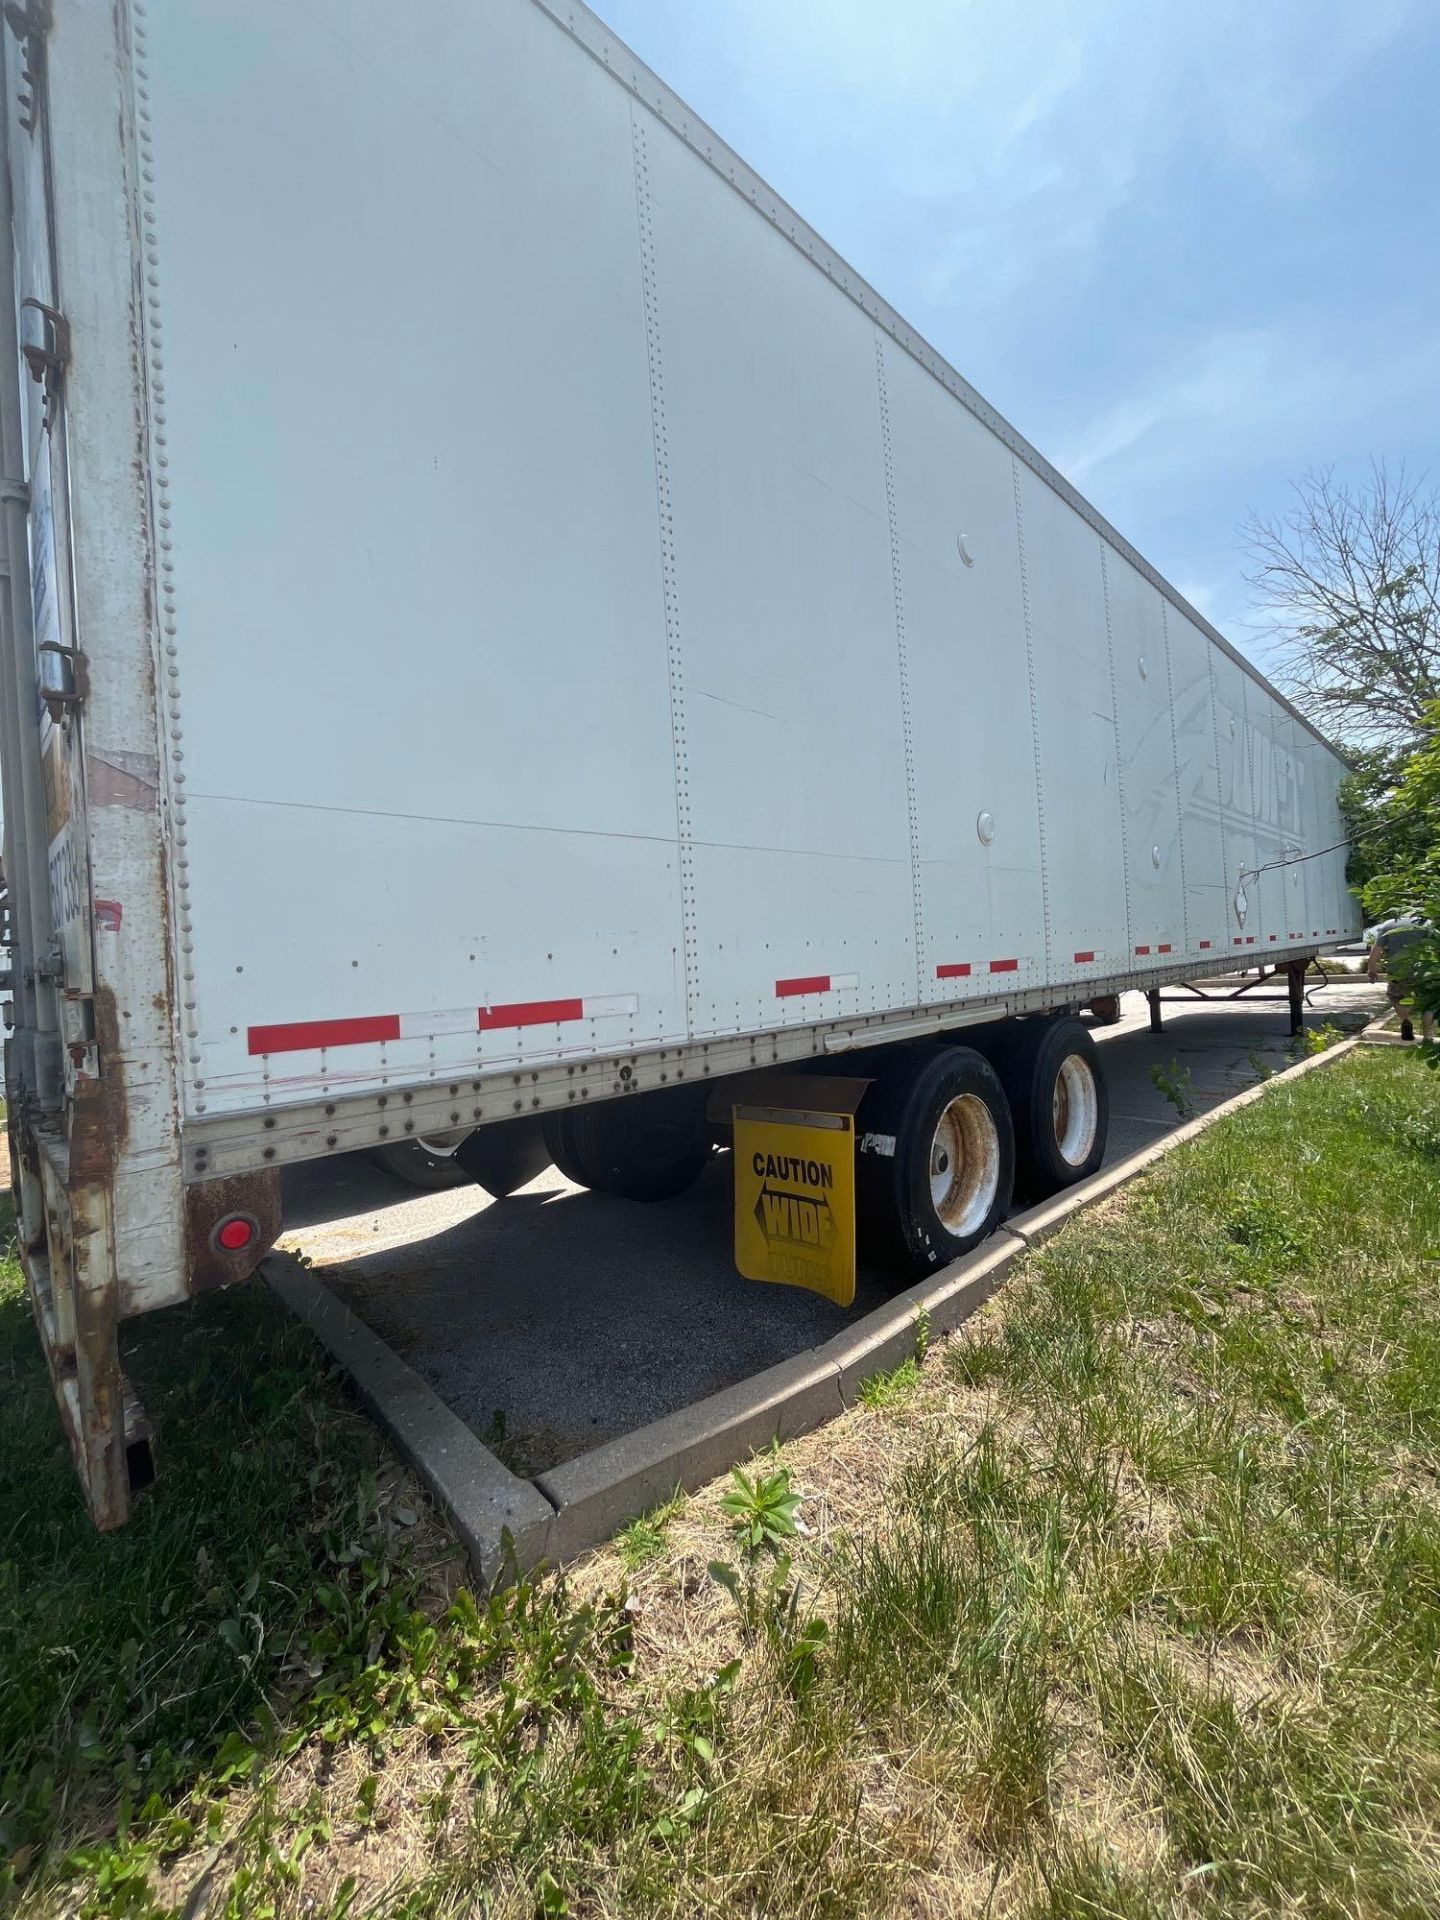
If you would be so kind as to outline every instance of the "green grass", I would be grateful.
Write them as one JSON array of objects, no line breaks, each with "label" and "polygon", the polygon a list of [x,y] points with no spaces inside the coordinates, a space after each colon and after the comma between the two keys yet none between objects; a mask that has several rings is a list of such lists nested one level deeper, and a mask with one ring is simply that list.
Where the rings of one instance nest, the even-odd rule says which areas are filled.
[{"label": "green grass", "polygon": [[[131,1369],[159,1422],[166,1476],[126,1534],[98,1541],[83,1522],[14,1274],[0,1284],[0,1412],[10,1473],[0,1564],[0,1901],[26,1914],[179,1915],[204,1872],[209,1915],[584,1916],[1004,1914],[1039,1920],[1241,1915],[1431,1915],[1440,1901],[1440,1080],[1408,1055],[1376,1050],[1272,1091],[1049,1243],[971,1330],[887,1376],[843,1422],[762,1462],[745,1502],[725,1483],[639,1522],[571,1581],[523,1585],[485,1604],[449,1588],[443,1537],[313,1351],[258,1290],[136,1325]],[[787,1510],[727,1587],[704,1569],[784,1493]]]},{"label": "green grass", "polygon": [[678,1490],[672,1498],[624,1526],[616,1536],[615,1549],[626,1569],[633,1573],[650,1563],[661,1559],[667,1551],[670,1525],[685,1508],[685,1494]]}]

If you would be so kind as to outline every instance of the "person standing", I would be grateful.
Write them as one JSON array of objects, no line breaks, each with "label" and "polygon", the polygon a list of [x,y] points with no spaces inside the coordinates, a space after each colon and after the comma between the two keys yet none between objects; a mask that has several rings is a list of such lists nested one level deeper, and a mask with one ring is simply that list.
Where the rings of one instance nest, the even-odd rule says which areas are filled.
[{"label": "person standing", "polygon": [[[1403,1041],[1413,1041],[1414,1033],[1410,964],[1414,952],[1436,929],[1417,914],[1410,913],[1385,923],[1377,930],[1366,968],[1367,976],[1373,983],[1384,971],[1390,1003],[1400,1012],[1400,1031]],[[1428,1043],[1435,1041],[1435,1021],[1432,1013],[1422,1014],[1422,1036]]]}]

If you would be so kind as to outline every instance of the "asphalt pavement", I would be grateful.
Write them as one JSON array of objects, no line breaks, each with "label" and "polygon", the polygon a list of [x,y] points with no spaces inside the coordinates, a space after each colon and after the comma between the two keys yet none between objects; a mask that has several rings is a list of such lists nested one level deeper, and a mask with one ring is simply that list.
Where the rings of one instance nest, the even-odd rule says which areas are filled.
[{"label": "asphalt pavement", "polygon": [[[286,1169],[286,1247],[309,1256],[328,1285],[413,1366],[517,1473],[537,1473],[833,1336],[852,1317],[882,1303],[894,1282],[862,1270],[854,1307],[843,1311],[813,1294],[743,1280],[732,1267],[728,1156],[721,1155],[693,1190],[673,1201],[644,1206],[575,1188],[553,1169],[510,1200],[494,1203],[478,1188],[419,1194],[359,1155]],[[1166,1002],[1164,1033],[1152,1036],[1144,997],[1131,994],[1119,1025],[1097,1029],[1112,1099],[1108,1165],[1181,1125],[1182,1111],[1155,1082],[1154,1070],[1182,1095],[1183,1119],[1204,1112],[1293,1058],[1284,999]],[[1346,981],[1319,989],[1307,1013],[1308,1025],[1359,1026],[1384,1004],[1384,990]]]}]

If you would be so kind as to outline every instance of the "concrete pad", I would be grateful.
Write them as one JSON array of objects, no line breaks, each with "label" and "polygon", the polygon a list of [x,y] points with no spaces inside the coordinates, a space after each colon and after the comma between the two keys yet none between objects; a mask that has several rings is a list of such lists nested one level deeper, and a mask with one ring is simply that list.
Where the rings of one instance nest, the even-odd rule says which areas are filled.
[{"label": "concrete pad", "polygon": [[535,1484],[557,1511],[550,1546],[556,1559],[567,1559],[610,1538],[620,1526],[669,1499],[679,1487],[691,1491],[773,1443],[808,1432],[844,1411],[837,1366],[813,1353],[799,1356],[539,1476]]},{"label": "concrete pad", "polygon": [[[689,1194],[651,1207],[579,1190],[552,1170],[511,1200],[492,1202],[476,1188],[418,1194],[359,1157],[286,1169],[287,1246],[306,1253],[331,1289],[410,1364],[518,1475],[541,1473],[842,1335],[897,1298],[893,1277],[861,1269],[855,1306],[847,1313],[818,1295],[745,1281],[734,1270],[728,1156],[721,1155]],[[1132,994],[1120,1025],[1094,1029],[1111,1089],[1111,1165],[1176,1132],[1181,1119],[1150,1078],[1155,1066],[1184,1068],[1197,1109],[1217,1106],[1255,1080],[1260,1069],[1289,1065],[1288,1011],[1284,1002],[1225,1001],[1166,1006],[1166,1032],[1151,1036],[1145,1001]],[[1346,984],[1320,990],[1311,1021],[1381,1010],[1384,990]]]},{"label": "concrete pad", "polygon": [[[1185,1009],[1164,1036],[1149,1036],[1143,1004],[1104,1055],[1113,1091],[1135,1102],[1128,1138],[1133,1150],[1070,1193],[1016,1216],[975,1254],[896,1294],[882,1276],[861,1273],[857,1316],[833,1333],[840,1311],[817,1296],[740,1281],[730,1262],[728,1194],[720,1159],[683,1201],[648,1209],[579,1193],[553,1173],[500,1207],[469,1191],[399,1199],[392,1212],[347,1218],[321,1242],[333,1263],[319,1277],[281,1255],[266,1264],[267,1279],[354,1375],[358,1387],[451,1514],[483,1578],[494,1578],[508,1527],[521,1567],[583,1553],[677,1490],[697,1487],[772,1443],[814,1429],[855,1403],[862,1382],[913,1355],[922,1308],[935,1334],[953,1330],[988,1300],[1026,1249],[1040,1245],[1077,1212],[1125,1186],[1169,1150],[1277,1085],[1340,1059],[1360,1042],[1352,1040],[1237,1093],[1267,1057],[1285,1061],[1289,1042],[1266,1007]],[[611,1409],[605,1443],[537,1462],[533,1483],[510,1470],[477,1438],[471,1398],[446,1387],[457,1346],[468,1366],[489,1354],[493,1310],[482,1285],[497,1278],[523,1316],[514,1363],[540,1404],[569,1401],[577,1363]],[[1211,1109],[1183,1126],[1150,1080],[1150,1064],[1184,1054],[1192,1097]],[[385,1344],[390,1308],[428,1380]],[[625,1428],[617,1409],[658,1405],[669,1410]],[[372,1190],[379,1176],[354,1163],[340,1177]],[[375,1332],[350,1308],[386,1302]],[[561,1260],[519,1261],[550,1239]],[[754,1361],[778,1343],[781,1356],[767,1366]],[[434,1222],[417,1236],[405,1218]],[[719,1390],[694,1390],[709,1375]],[[507,1444],[498,1415],[496,1447]]]},{"label": "concrete pad", "polygon": [[489,1586],[504,1569],[507,1530],[519,1570],[530,1570],[550,1555],[554,1509],[533,1484],[510,1473],[420,1377],[292,1257],[272,1253],[259,1269],[266,1282],[346,1370],[360,1395],[446,1510],[482,1582]]}]

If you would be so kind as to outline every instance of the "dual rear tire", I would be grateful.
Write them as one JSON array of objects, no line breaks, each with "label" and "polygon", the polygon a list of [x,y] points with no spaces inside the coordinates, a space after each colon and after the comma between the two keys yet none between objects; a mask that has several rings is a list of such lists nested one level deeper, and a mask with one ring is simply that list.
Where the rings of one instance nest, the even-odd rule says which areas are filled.
[{"label": "dual rear tire", "polygon": [[647,1101],[620,1101],[593,1107],[569,1108],[546,1117],[543,1134],[551,1157],[562,1174],[576,1185],[630,1200],[652,1202],[675,1197],[693,1185],[710,1163],[713,1149],[708,1128],[691,1112],[656,1106]]},{"label": "dual rear tire", "polygon": [[1016,1197],[1028,1205],[1069,1187],[1099,1170],[1108,1134],[1108,1097],[1095,1043],[1079,1020],[1063,1018],[1018,1022],[995,1033],[985,1050],[943,1046],[901,1050],[886,1058],[862,1105],[857,1126],[857,1205],[862,1248],[869,1261],[912,1273],[928,1273],[970,1252],[1002,1223]]},{"label": "dual rear tire", "polygon": [[889,1061],[863,1099],[857,1126],[857,1215],[862,1249],[868,1261],[908,1272],[928,1273],[972,1250],[1000,1224],[1010,1206],[1015,1172],[1015,1140],[1008,1102],[996,1071],[982,1055],[967,1048],[906,1050]]},{"label": "dual rear tire", "polygon": [[1016,1193],[1027,1204],[1050,1197],[1099,1171],[1107,1143],[1109,1113],[1108,1092],[1097,1049],[1089,1030],[1075,1018],[1065,1017],[1019,1021],[1002,1030],[990,1053],[1010,1105],[1016,1137]]}]

